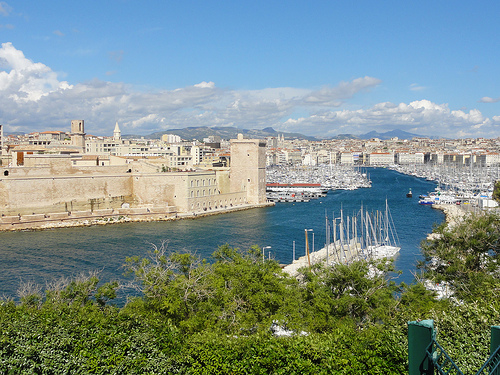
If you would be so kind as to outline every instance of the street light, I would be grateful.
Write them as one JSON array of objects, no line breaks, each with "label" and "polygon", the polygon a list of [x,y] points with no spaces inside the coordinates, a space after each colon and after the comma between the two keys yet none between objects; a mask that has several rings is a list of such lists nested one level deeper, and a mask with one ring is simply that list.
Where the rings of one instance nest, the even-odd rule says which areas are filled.
[{"label": "street light", "polygon": [[262,248],[262,257],[264,263],[265,260],[265,249],[271,249],[271,246],[266,246]]},{"label": "street light", "polygon": [[[313,232],[313,229],[305,229],[305,239],[306,253],[308,260],[309,267],[311,266],[310,259],[309,246],[308,241],[308,237],[307,232],[309,232],[309,231]],[[314,233],[313,234],[314,236]]]}]

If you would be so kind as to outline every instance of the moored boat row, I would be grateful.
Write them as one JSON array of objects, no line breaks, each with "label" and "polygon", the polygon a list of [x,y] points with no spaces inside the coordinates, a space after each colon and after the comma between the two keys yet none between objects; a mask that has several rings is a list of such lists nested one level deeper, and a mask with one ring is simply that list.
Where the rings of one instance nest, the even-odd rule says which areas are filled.
[{"label": "moored boat row", "polygon": [[306,201],[326,196],[327,192],[330,190],[342,189],[351,190],[363,187],[370,187],[371,183],[366,173],[362,173],[356,168],[337,165],[320,165],[312,167],[284,166],[274,166],[266,168],[266,178],[267,180],[266,193],[269,200],[280,202],[301,201]]}]

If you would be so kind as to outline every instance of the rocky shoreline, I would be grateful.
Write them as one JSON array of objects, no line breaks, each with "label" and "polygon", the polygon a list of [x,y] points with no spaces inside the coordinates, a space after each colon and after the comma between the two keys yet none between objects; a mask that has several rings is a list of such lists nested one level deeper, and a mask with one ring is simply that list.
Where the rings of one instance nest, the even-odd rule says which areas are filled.
[{"label": "rocky shoreline", "polygon": [[468,209],[465,209],[463,205],[443,204],[437,205],[432,205],[432,208],[442,210],[445,215],[445,219],[446,223],[451,226],[455,225],[465,216],[472,211]]}]

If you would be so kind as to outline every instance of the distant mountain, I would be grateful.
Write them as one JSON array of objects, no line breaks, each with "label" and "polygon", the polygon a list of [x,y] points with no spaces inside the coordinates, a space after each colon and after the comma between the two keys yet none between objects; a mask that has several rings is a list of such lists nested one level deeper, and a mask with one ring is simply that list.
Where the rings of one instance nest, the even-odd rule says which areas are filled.
[{"label": "distant mountain", "polygon": [[[239,133],[243,134],[246,138],[253,138],[262,139],[268,137],[276,137],[284,135],[285,139],[297,139],[315,141],[323,139],[335,139],[339,140],[348,139],[365,139],[378,138],[382,140],[387,140],[396,137],[400,139],[411,139],[414,137],[424,137],[433,139],[437,139],[441,137],[432,137],[421,135],[411,133],[397,129],[383,133],[372,131],[368,133],[359,135],[349,134],[339,134],[333,137],[325,138],[308,136],[298,133],[279,132],[270,127],[262,129],[244,129],[233,127],[189,127],[180,129],[172,129],[164,131],[156,132],[144,137],[150,139],[161,139],[162,135],[167,134],[172,134],[177,135],[186,140],[191,140],[195,139],[200,141],[211,136],[218,136],[225,140],[236,139]],[[125,135],[122,137],[128,139],[133,138],[140,138],[143,136],[133,135]]]},{"label": "distant mountain", "polygon": [[[177,135],[186,140],[190,140],[194,139],[201,140],[210,136],[219,136],[223,139],[236,139],[239,132],[248,138],[258,138],[275,137],[283,135],[287,139],[293,139],[318,140],[317,138],[303,135],[298,133],[294,133],[278,132],[270,127],[263,129],[252,129],[250,130],[233,127],[189,127],[181,129],[171,129],[166,131],[156,132],[146,137],[153,139],[160,139],[163,134],[172,134]],[[131,138],[134,136],[127,136],[127,138]]]},{"label": "distant mountain", "polygon": [[358,136],[351,134],[339,134],[335,136],[328,139],[346,140],[344,139],[360,139],[360,136]]},{"label": "distant mountain", "polygon": [[378,138],[382,140],[387,140],[396,137],[399,139],[411,139],[414,137],[419,137],[432,138],[436,139],[440,137],[427,137],[429,136],[414,134],[402,130],[396,129],[394,130],[383,133],[379,133],[375,131],[372,131],[368,133],[364,134],[358,136],[359,139],[365,139]]}]

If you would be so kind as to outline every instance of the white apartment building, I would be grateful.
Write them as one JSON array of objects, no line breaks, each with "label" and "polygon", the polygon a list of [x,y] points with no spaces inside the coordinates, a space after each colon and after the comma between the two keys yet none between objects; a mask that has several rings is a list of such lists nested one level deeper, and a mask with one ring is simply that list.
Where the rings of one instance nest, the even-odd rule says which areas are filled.
[{"label": "white apartment building", "polygon": [[162,141],[169,144],[180,143],[182,140],[180,136],[172,134],[166,134],[162,135]]},{"label": "white apartment building", "polygon": [[386,165],[393,164],[395,163],[394,154],[389,152],[376,152],[368,154],[368,164],[371,165]]},{"label": "white apartment building", "polygon": [[419,152],[415,153],[405,152],[398,152],[396,155],[396,159],[397,163],[401,165],[422,164],[424,163],[424,153]]},{"label": "white apartment building", "polygon": [[483,166],[491,166],[500,165],[500,154],[491,152],[491,153],[480,154],[475,156],[475,162],[482,165]]},{"label": "white apartment building", "polygon": [[339,154],[340,164],[347,165],[353,165],[354,163],[354,156],[353,152],[342,152]]},{"label": "white apartment building", "polygon": [[309,154],[305,154],[302,160],[302,164],[305,165],[309,166],[313,166],[317,165],[316,154],[314,153],[307,153]]}]

